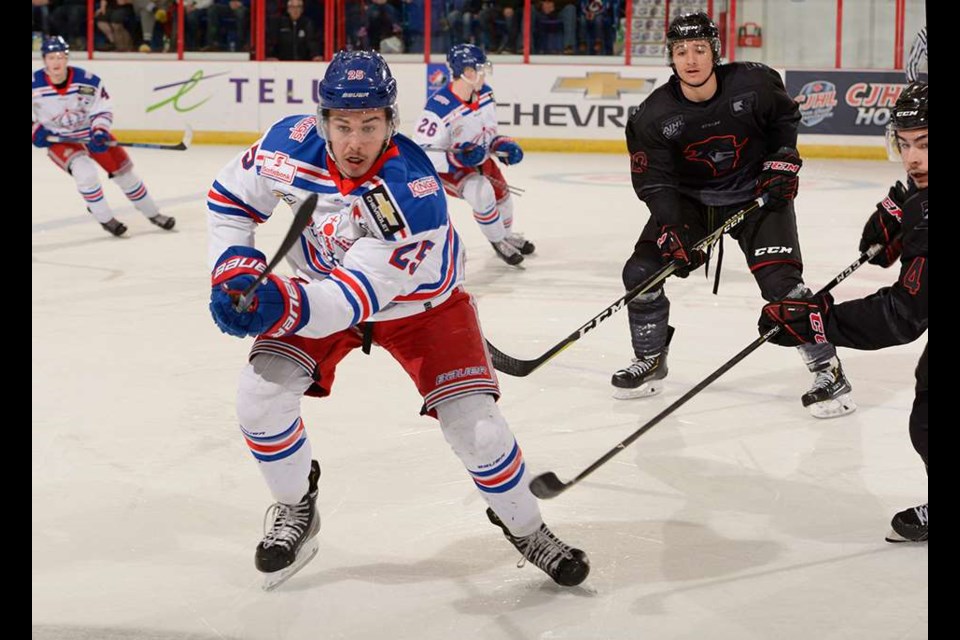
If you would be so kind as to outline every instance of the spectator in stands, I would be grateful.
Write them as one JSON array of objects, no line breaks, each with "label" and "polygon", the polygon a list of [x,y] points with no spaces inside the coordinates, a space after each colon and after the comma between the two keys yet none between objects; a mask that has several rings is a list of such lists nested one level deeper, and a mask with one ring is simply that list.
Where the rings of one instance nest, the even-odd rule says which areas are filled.
[{"label": "spectator in stands", "polygon": [[100,0],[99,7],[95,14],[96,26],[109,42],[101,47],[104,51],[114,50],[120,52],[128,52],[133,50],[133,40],[128,27],[134,25],[134,17],[132,0]]},{"label": "spectator in stands", "polygon": [[86,49],[86,30],[87,0],[61,0],[53,9],[50,15],[50,24],[53,35],[60,35],[66,39],[72,49]]},{"label": "spectator in stands", "polygon": [[[185,18],[184,28],[185,48],[189,50],[196,50],[199,48],[201,25],[201,17],[205,17],[209,20],[208,11],[213,4],[213,0],[184,0],[183,7]],[[210,30],[208,25],[207,33],[209,37]],[[208,36],[208,45],[210,40]]]},{"label": "spectator in stands", "polygon": [[158,20],[158,16],[164,19],[159,22],[165,22],[169,14],[170,8],[173,0],[133,0],[133,8],[135,15],[140,20],[141,32],[141,43],[138,50],[143,53],[147,53],[153,50],[153,44],[154,30]]},{"label": "spectator in stands", "polygon": [[[366,9],[366,21],[367,35],[369,39],[369,48],[378,51],[385,47],[388,52],[396,52],[397,45],[391,40],[386,41],[395,37],[399,40],[402,35],[402,28],[399,21],[399,14],[398,5],[396,6],[388,0],[371,0]],[[402,41],[399,47],[402,52]]]},{"label": "spectator in stands", "polygon": [[445,0],[445,11],[450,27],[451,46],[463,43],[476,44],[477,40],[476,27],[479,23],[479,16],[481,9],[481,0]]},{"label": "spectator in stands", "polygon": [[494,0],[487,3],[481,13],[481,21],[484,34],[484,38],[488,51],[499,53],[507,53],[511,54],[520,52],[522,48],[519,37],[522,18],[523,4],[522,0]]},{"label": "spectator in stands", "polygon": [[534,14],[534,32],[536,53],[560,53],[558,41],[558,33],[562,38],[562,53],[567,55],[575,53],[577,16],[576,5],[577,0],[541,0],[539,7]]},{"label": "spectator in stands", "polygon": [[42,33],[44,38],[50,35],[51,31],[50,20],[50,0],[32,0],[32,28],[33,32],[38,32]]},{"label": "spectator in stands", "polygon": [[[250,0],[214,0],[214,4],[208,9],[208,22],[207,45],[203,50],[208,50],[216,51],[225,45],[231,50],[249,51],[249,12]],[[231,17],[233,21],[232,28],[223,37],[221,33],[224,29],[225,24]]]},{"label": "spectator in stands", "polygon": [[286,7],[286,14],[278,18],[273,17],[268,20],[267,49],[267,60],[306,60],[321,61],[321,37],[310,18],[304,15],[304,0],[288,0]]},{"label": "spectator in stands", "polygon": [[617,11],[617,0],[579,0],[580,42],[580,52],[593,54],[612,55],[615,30],[615,22],[614,18]]}]

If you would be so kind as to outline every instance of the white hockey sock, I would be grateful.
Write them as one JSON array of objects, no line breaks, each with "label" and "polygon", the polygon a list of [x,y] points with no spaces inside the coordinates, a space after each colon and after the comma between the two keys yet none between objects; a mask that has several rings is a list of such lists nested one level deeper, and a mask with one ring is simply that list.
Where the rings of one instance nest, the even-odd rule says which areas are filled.
[{"label": "white hockey sock", "polygon": [[502,241],[506,236],[507,232],[504,226],[496,201],[494,190],[488,179],[479,174],[475,174],[465,179],[461,186],[461,192],[464,199],[473,209],[473,216],[485,238],[490,242],[496,243]]},{"label": "white hockey sock", "polygon": [[529,489],[529,475],[520,449],[514,436],[491,395],[479,394],[451,400],[436,407],[444,436],[456,454],[462,461],[483,498],[515,537],[529,535],[538,529],[542,521],[537,501]]},{"label": "white hockey sock", "polygon": [[511,195],[508,193],[504,198],[497,203],[497,207],[503,221],[503,225],[508,235],[511,231],[513,223],[513,203]]},{"label": "white hockey sock", "polygon": [[287,504],[297,504],[307,491],[312,449],[300,413],[300,400],[312,381],[301,367],[284,358],[269,354],[257,355],[241,372],[236,405],[241,431],[275,500]]},{"label": "white hockey sock", "polygon": [[123,191],[128,198],[141,213],[148,218],[152,218],[161,212],[149,194],[145,185],[133,171],[126,171],[126,172],[114,175],[113,179],[116,183]]},{"label": "white hockey sock", "polygon": [[86,207],[97,221],[102,224],[110,221],[113,217],[112,211],[104,195],[97,171],[97,165],[88,155],[78,154],[70,162],[69,171],[76,183],[78,191],[84,200]]}]

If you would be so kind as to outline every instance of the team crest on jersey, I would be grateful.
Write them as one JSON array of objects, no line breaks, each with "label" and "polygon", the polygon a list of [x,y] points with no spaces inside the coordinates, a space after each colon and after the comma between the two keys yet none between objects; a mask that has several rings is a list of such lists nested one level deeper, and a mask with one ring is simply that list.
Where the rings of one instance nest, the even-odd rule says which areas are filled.
[{"label": "team crest on jersey", "polygon": [[303,142],[310,131],[316,124],[316,116],[308,116],[298,121],[290,130],[289,138],[298,142]]},{"label": "team crest on jersey", "polygon": [[420,198],[425,197],[440,191],[440,187],[434,176],[426,176],[407,183],[408,187],[415,198]]},{"label": "team crest on jersey", "polygon": [[662,126],[662,134],[665,138],[670,139],[674,138],[683,130],[684,124],[683,115],[678,115],[665,121]]},{"label": "team crest on jersey", "polygon": [[260,168],[260,175],[274,179],[287,184],[292,184],[297,172],[297,167],[289,161],[289,155],[281,152],[269,153],[271,152],[264,152],[264,161]]},{"label": "team crest on jersey", "polygon": [[380,185],[363,194],[362,198],[367,208],[372,215],[378,227],[384,236],[392,235],[406,228],[400,209],[384,185]]},{"label": "team crest on jersey", "polygon": [[644,151],[638,151],[631,155],[631,173],[643,174],[646,170],[648,165],[648,159]]},{"label": "team crest on jersey", "polygon": [[721,136],[713,136],[689,145],[684,149],[684,159],[693,162],[701,162],[710,166],[714,177],[728,173],[739,166],[740,153],[746,144],[746,139],[738,143],[734,135],[725,135]]},{"label": "team crest on jersey", "polygon": [[754,92],[748,92],[748,93],[735,96],[730,100],[731,115],[738,116],[753,112],[757,102],[757,94]]},{"label": "team crest on jersey", "polygon": [[81,96],[94,96],[97,90],[93,87],[88,85],[80,85],[77,90],[77,93]]}]

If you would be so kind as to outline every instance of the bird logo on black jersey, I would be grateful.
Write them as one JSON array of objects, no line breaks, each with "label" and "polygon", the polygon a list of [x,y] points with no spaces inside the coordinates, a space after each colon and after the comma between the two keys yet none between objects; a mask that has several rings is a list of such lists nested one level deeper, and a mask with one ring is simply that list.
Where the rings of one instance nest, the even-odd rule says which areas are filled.
[{"label": "bird logo on black jersey", "polygon": [[722,136],[712,136],[704,140],[692,143],[684,149],[684,159],[694,162],[703,162],[710,166],[714,177],[720,176],[737,168],[739,164],[740,154],[747,140],[738,143],[734,135],[724,135]]}]

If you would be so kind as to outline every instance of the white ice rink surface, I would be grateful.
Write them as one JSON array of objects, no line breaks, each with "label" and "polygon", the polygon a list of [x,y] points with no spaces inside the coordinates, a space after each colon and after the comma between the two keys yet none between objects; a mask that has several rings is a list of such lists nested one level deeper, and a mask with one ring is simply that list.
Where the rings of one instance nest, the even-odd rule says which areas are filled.
[{"label": "white ice rink surface", "polygon": [[[137,171],[165,213],[178,219],[173,233],[151,226],[111,183],[103,188],[128,230],[126,238],[112,238],[87,214],[71,180],[34,149],[32,189],[32,619],[34,640],[567,639],[917,639],[928,637],[928,547],[884,542],[893,513],[927,500],[927,478],[907,435],[915,365],[925,341],[875,352],[840,350],[860,410],[842,419],[818,421],[798,401],[812,380],[795,351],[765,344],[576,487],[541,505],[545,520],[562,539],[588,551],[593,571],[581,588],[560,588],[534,566],[515,568],[519,555],[485,519],[483,501],[432,419],[418,416],[421,400],[402,370],[384,352],[354,353],[340,366],[332,398],[304,400],[302,414],[322,469],[320,554],[276,593],[263,593],[252,559],[270,496],[237,427],[234,409],[235,383],[251,342],[221,335],[209,317],[205,194],[215,174],[240,147],[197,146],[181,153],[132,149]],[[451,203],[452,216],[468,247],[467,276],[489,341],[512,356],[535,358],[622,295],[620,271],[647,216],[629,185],[628,160],[621,155],[532,154],[504,174],[526,192],[516,200],[516,227],[538,246],[521,272],[498,261],[461,200]],[[727,239],[719,296],[702,274],[668,281],[674,335],[666,391],[653,399],[612,400],[609,376],[632,357],[624,310],[525,379],[501,375],[501,407],[522,445],[530,471],[572,478],[754,340],[761,298],[735,243]],[[893,163],[808,159],[797,205],[807,284],[816,290],[855,259],[862,222],[902,171]],[[834,290],[838,300],[862,296],[894,281],[897,272],[866,265]],[[271,258],[291,218],[284,204],[257,239]]]}]

